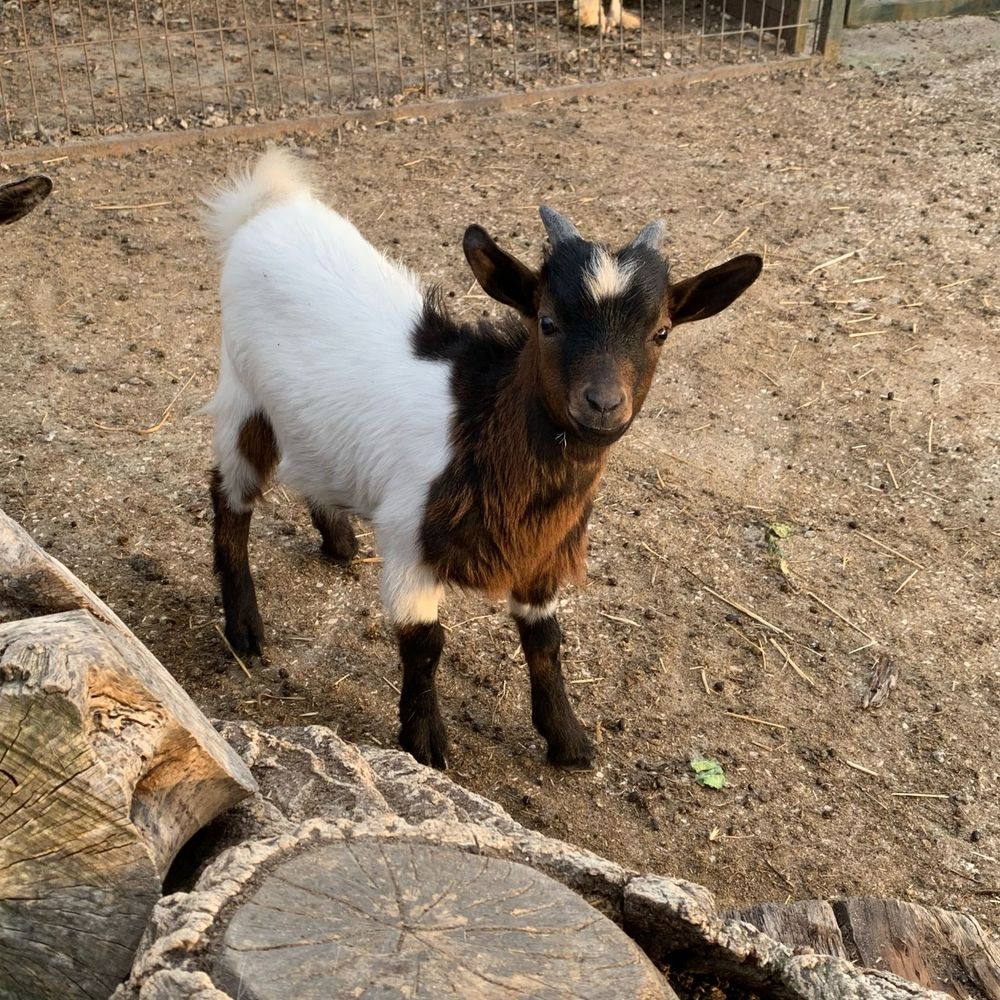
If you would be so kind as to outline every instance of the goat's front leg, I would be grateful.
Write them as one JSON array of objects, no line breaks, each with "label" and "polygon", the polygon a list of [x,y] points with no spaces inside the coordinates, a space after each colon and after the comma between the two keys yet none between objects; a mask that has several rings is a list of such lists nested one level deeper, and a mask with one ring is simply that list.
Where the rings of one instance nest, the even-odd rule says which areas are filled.
[{"label": "goat's front leg", "polygon": [[392,564],[388,556],[383,581],[383,598],[395,627],[403,673],[399,704],[399,742],[418,762],[441,769],[447,768],[448,735],[439,708],[435,684],[435,677],[444,642],[444,631],[438,620],[438,606],[442,593],[441,585],[425,567],[402,568]]},{"label": "goat's front leg", "polygon": [[397,626],[397,635],[403,670],[403,677],[399,705],[400,728],[399,733],[399,744],[419,762],[442,770],[446,768],[448,744],[446,728],[440,713],[435,684],[435,676],[444,642],[444,631],[438,620],[431,623]]},{"label": "goat's front leg", "polygon": [[555,613],[555,597],[533,603],[522,603],[515,592],[508,604],[518,629],[530,676],[533,725],[548,743],[548,760],[553,764],[578,767],[590,765],[594,755],[594,748],[568,701],[561,669],[560,655],[561,633]]}]

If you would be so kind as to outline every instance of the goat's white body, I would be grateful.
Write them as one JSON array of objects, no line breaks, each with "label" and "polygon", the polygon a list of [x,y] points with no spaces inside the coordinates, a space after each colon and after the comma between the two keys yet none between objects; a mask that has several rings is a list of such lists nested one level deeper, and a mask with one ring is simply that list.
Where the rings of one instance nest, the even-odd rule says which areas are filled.
[{"label": "goat's white body", "polygon": [[420,529],[430,485],[448,463],[453,405],[448,364],[416,357],[410,337],[423,306],[423,293],[415,276],[374,249],[350,222],[315,199],[287,155],[270,153],[260,161],[253,175],[217,198],[211,225],[227,249],[221,280],[222,350],[218,391],[208,408],[215,418],[215,450],[229,505],[243,511],[256,483],[256,472],[239,451],[238,440],[244,421],[259,411],[269,419],[280,451],[277,477],[317,505],[347,509],[373,521],[384,560],[383,602],[395,622],[435,621],[441,586],[421,560]]}]

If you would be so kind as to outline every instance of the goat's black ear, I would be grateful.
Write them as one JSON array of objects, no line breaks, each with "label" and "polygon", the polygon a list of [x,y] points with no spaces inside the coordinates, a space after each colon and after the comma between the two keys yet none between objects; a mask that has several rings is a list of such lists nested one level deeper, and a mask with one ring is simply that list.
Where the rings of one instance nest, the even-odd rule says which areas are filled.
[{"label": "goat's black ear", "polygon": [[491,297],[514,308],[527,317],[534,317],[537,311],[536,295],[538,286],[538,274],[498,247],[486,231],[477,224],[468,227],[464,235],[463,248],[468,262],[477,280],[485,292]]},{"label": "goat's black ear", "polygon": [[760,275],[763,264],[762,257],[754,254],[746,254],[735,257],[723,264],[705,271],[671,286],[668,291],[668,309],[672,325],[703,319],[722,311],[738,298]]},{"label": "goat's black ear", "polygon": [[37,175],[20,181],[0,186],[0,225],[13,223],[30,212],[48,196],[52,189],[52,181],[44,175]]}]

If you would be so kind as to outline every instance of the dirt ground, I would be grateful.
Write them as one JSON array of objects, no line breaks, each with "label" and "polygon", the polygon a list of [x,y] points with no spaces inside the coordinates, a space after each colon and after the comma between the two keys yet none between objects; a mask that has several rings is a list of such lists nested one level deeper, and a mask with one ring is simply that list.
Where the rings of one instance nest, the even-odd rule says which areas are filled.
[{"label": "dirt ground", "polygon": [[[632,866],[707,884],[724,904],[873,892],[970,911],[995,930],[1000,914],[1000,675],[996,645],[1000,634],[1000,290],[998,286],[1000,21],[971,18],[854,32],[845,47],[848,66],[676,89],[642,97],[606,98],[292,138],[314,162],[323,192],[374,240],[453,295],[455,309],[469,315],[495,307],[474,290],[459,247],[464,226],[476,221],[531,259],[541,251],[537,204],[550,201],[593,237],[622,242],[653,216],[667,218],[675,273],[684,275],[744,250],[766,254],[765,275],[731,311],[673,335],[645,410],[614,453],[592,523],[589,586],[565,592],[560,609],[571,698],[601,743],[593,770],[567,773],[549,767],[530,723],[524,665],[504,608],[454,593],[442,609],[450,637],[441,669],[441,697],[452,740],[452,777],[500,803],[522,822]],[[260,148],[215,140],[183,148],[154,147],[115,159],[60,160],[46,166],[57,186],[47,207],[4,233],[0,290],[0,504],[120,613],[208,713],[274,725],[327,724],[348,739],[394,746],[398,671],[394,643],[378,603],[374,539],[348,569],[322,563],[303,503],[275,487],[254,521],[252,551],[271,659],[247,678],[224,650],[210,555],[210,422],[198,409],[212,394],[217,364],[216,260],[198,225],[197,195]],[[898,667],[898,684],[879,709],[861,708],[874,663],[883,653]],[[721,762],[728,786],[717,792],[696,784],[689,761],[700,754]]]}]

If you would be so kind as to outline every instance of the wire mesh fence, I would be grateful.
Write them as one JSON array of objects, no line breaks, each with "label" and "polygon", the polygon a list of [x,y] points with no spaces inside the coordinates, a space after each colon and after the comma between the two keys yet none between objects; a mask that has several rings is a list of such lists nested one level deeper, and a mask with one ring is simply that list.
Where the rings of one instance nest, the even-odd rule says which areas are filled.
[{"label": "wire mesh fence", "polygon": [[0,0],[0,137],[9,144],[41,138],[53,141],[132,130],[221,125],[336,110],[341,111],[558,84],[657,74],[700,66],[765,61],[813,51],[820,29],[820,0],[634,0],[624,8],[620,0],[172,0]]}]

